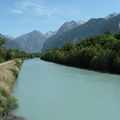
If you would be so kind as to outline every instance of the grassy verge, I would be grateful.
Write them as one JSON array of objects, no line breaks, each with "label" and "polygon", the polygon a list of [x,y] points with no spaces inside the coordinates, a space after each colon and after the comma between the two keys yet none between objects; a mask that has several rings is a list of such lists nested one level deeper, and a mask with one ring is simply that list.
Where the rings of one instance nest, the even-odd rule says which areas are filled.
[{"label": "grassy verge", "polygon": [[13,61],[4,65],[0,67],[0,120],[1,120],[4,115],[4,119],[9,113],[10,115],[10,112],[18,107],[17,101],[12,95],[12,89],[16,80],[18,76],[19,72],[22,62],[22,60],[20,59],[16,59],[18,60],[13,60]]}]

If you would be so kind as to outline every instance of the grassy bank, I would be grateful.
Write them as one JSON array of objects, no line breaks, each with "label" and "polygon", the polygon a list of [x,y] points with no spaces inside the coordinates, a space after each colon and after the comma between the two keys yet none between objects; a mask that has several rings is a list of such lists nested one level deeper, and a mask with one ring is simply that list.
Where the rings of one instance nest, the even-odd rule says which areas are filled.
[{"label": "grassy bank", "polygon": [[12,89],[16,80],[17,79],[21,64],[22,64],[22,60],[20,59],[16,59],[18,60],[13,60],[3,64],[4,65],[0,64],[0,120],[1,120],[3,116],[5,116],[13,110],[17,108],[18,106],[16,99],[12,96]]}]

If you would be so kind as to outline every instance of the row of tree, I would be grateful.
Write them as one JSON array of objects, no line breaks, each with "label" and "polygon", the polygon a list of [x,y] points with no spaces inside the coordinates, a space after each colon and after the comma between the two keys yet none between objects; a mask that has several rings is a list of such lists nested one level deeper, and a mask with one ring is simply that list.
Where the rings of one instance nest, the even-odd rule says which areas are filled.
[{"label": "row of tree", "polygon": [[114,35],[108,32],[107,33],[97,36],[92,36],[89,38],[85,40],[81,40],[78,44],[69,44],[59,49],[55,49],[43,54],[41,57],[41,59],[48,61],[54,62],[67,65],[72,66],[89,69],[100,71],[115,73],[120,73],[120,32]]},{"label": "row of tree", "polygon": [[2,47],[6,40],[5,39],[0,37],[0,63],[6,61],[13,59],[20,58],[29,58],[40,57],[40,53],[28,53],[21,51],[20,51],[16,49],[7,49],[3,47]]}]

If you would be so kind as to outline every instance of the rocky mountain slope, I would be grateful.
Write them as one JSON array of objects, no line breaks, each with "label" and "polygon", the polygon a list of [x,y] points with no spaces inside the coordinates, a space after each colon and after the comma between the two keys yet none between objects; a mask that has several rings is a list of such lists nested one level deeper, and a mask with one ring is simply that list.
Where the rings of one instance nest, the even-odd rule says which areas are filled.
[{"label": "rocky mountain slope", "polygon": [[16,43],[20,45],[20,46],[23,51],[35,53],[36,52],[41,52],[42,47],[46,39],[46,37],[39,31],[35,30],[31,32],[20,36],[21,37],[17,37],[14,41],[16,41]]},{"label": "rocky mountain slope", "polygon": [[68,43],[81,41],[79,40],[87,38],[93,35],[96,35],[101,34],[107,31],[111,31],[113,33],[118,32],[120,29],[120,14],[116,14],[118,15],[113,15],[109,16],[109,18],[105,19],[107,18],[95,18],[91,19],[85,23],[76,27],[72,29],[67,31],[68,32],[63,32],[62,34],[54,36],[48,39],[45,43],[43,47],[43,51],[46,51],[50,49],[57,48],[61,47]]}]

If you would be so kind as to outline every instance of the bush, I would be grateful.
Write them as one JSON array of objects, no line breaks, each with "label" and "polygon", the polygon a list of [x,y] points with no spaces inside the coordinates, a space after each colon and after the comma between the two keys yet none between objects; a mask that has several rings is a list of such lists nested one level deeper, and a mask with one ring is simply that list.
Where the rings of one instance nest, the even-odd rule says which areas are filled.
[{"label": "bush", "polygon": [[10,112],[12,110],[16,109],[18,107],[17,100],[7,91],[3,89],[0,89],[0,116],[2,116],[4,112]]},{"label": "bush", "polygon": [[18,70],[14,68],[12,69],[10,69],[10,70],[17,79],[18,76]]}]

